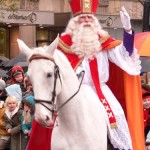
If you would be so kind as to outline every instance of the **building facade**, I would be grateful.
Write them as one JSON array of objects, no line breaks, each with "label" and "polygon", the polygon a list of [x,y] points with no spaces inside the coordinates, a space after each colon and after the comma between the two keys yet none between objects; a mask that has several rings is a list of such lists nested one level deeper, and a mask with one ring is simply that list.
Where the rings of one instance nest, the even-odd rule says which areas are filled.
[{"label": "building facade", "polygon": [[[0,10],[0,22],[1,20],[0,27],[0,56],[4,56],[10,58],[16,57],[19,53],[17,42],[17,37],[21,39],[30,47],[41,46],[50,44],[54,40],[58,33],[62,33],[67,25],[68,21],[72,16],[68,0],[20,0],[17,2],[18,10],[14,12],[4,10]],[[136,33],[142,31],[142,24],[143,8],[142,4],[138,1],[134,0],[99,0],[99,7],[96,15],[102,26],[105,29],[110,33],[110,35],[118,39],[122,39],[122,31],[123,33],[122,25],[120,19],[119,12],[122,6],[126,8],[129,13],[131,17],[132,26]]]}]

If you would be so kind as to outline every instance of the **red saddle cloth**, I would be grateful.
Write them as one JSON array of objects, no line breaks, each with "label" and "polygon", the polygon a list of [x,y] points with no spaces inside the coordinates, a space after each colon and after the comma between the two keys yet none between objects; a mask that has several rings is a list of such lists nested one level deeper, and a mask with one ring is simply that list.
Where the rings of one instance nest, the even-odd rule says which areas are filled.
[{"label": "red saddle cloth", "polygon": [[52,129],[43,127],[37,122],[34,119],[32,126],[32,130],[30,135],[30,139],[27,147],[27,150],[48,150],[52,149],[50,147],[51,139]]}]

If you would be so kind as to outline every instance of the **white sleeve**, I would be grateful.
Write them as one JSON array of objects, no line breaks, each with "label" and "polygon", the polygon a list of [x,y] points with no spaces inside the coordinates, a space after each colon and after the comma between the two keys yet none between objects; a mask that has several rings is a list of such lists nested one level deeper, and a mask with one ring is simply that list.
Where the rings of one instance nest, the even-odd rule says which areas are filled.
[{"label": "white sleeve", "polygon": [[121,45],[117,46],[114,48],[110,50],[108,50],[108,57],[110,61],[114,63],[126,72],[131,75],[139,75],[141,70],[141,62],[139,58],[139,56],[137,51],[138,50],[134,48],[134,50],[131,56],[129,56],[129,53],[128,53],[123,45],[124,44],[119,44]]}]

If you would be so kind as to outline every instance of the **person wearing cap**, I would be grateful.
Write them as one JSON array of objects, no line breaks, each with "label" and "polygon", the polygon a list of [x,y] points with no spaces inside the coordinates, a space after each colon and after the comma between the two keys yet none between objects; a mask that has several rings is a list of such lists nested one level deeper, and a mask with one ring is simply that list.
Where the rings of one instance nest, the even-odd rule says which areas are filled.
[{"label": "person wearing cap", "polygon": [[[134,32],[132,29],[130,21],[130,17],[128,13],[124,7],[121,8],[120,15],[121,21],[123,25],[124,30],[123,37],[123,41],[112,39],[108,33],[109,32],[104,31],[101,26],[98,20],[94,15],[96,12],[98,5],[98,0],[69,0],[70,4],[74,17],[70,19],[65,31],[61,36],[58,45],[58,49],[65,54],[76,73],[79,74],[83,69],[85,72],[83,83],[90,90],[86,92],[94,91],[97,96],[97,100],[99,100],[103,105],[105,109],[105,114],[107,122],[108,130],[108,136],[111,143],[115,149],[122,149],[129,150],[133,149],[140,150],[144,149],[144,141],[143,130],[143,126],[141,125],[143,122],[143,113],[141,100],[140,89],[141,89],[140,80],[139,76],[141,67],[140,64],[139,56],[136,49],[134,47]],[[37,129],[33,135],[33,138],[30,138],[29,145],[29,150],[37,146],[35,142],[34,143],[34,138],[39,130],[36,124],[32,129],[37,127]],[[128,125],[125,116],[122,106],[125,110],[128,121]],[[48,144],[47,147],[43,144],[45,149],[49,149]],[[129,126],[130,127],[131,135],[130,137]],[[141,124],[138,126],[134,123]],[[137,119],[137,115],[140,117]],[[46,134],[49,134],[48,130]],[[140,141],[139,143],[136,141]]]}]

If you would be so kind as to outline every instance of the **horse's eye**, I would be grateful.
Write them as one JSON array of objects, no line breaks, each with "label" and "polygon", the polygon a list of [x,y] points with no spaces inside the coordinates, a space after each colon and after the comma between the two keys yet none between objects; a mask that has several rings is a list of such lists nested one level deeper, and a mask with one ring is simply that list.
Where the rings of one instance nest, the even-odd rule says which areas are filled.
[{"label": "horse's eye", "polygon": [[53,75],[50,73],[48,73],[47,76],[49,78]]}]

